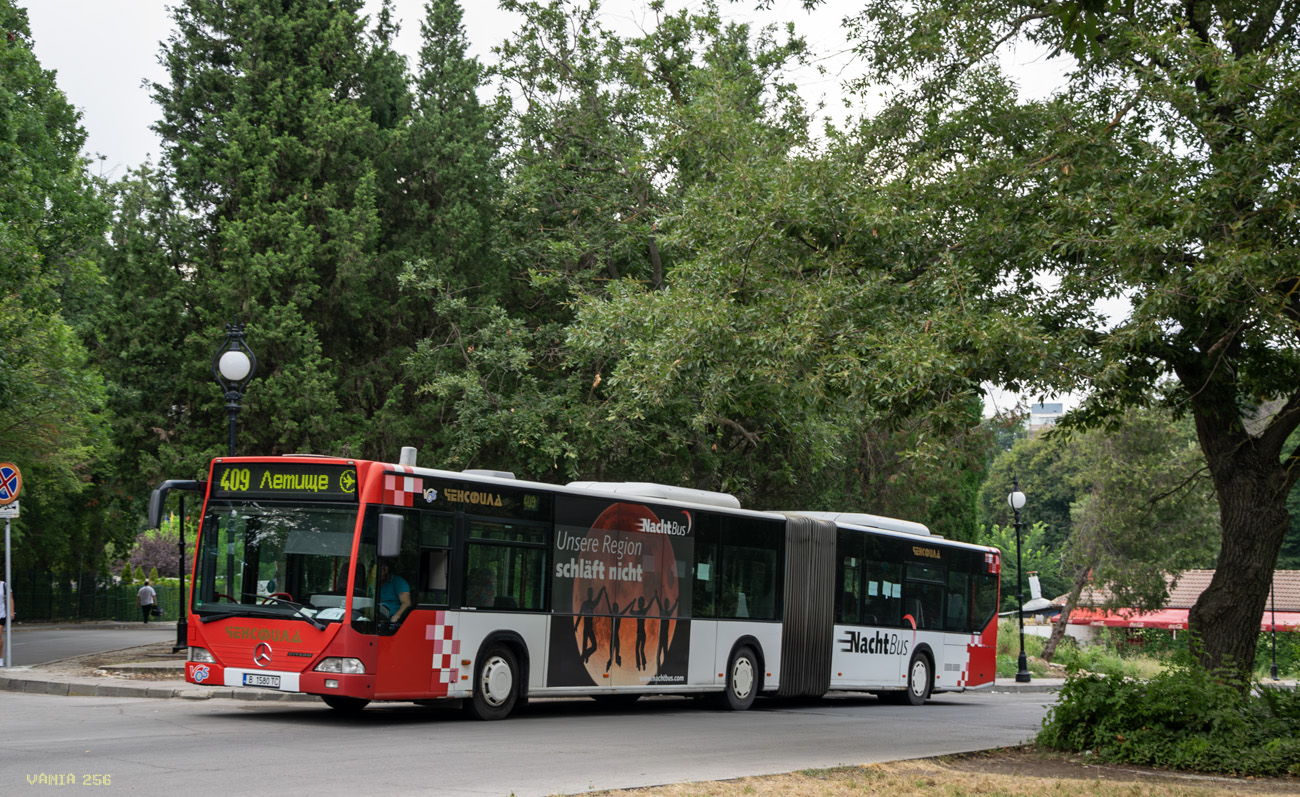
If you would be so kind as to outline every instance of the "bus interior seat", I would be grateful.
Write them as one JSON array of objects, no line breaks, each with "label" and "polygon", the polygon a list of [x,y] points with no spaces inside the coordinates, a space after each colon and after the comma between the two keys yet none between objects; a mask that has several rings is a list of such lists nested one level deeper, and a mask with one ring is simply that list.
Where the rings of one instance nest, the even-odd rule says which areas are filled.
[{"label": "bus interior seat", "polygon": [[519,609],[519,604],[515,597],[511,596],[497,596],[493,603],[493,608],[504,609]]}]

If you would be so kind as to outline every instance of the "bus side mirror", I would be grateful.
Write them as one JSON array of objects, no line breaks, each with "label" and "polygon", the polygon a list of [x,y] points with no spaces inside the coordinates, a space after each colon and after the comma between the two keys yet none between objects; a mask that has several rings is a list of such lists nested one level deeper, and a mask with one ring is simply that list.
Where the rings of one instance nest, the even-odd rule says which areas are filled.
[{"label": "bus side mirror", "polygon": [[202,481],[184,480],[166,480],[151,493],[148,511],[148,529],[159,529],[164,517],[165,502],[169,492],[173,489],[196,492],[202,494],[206,492],[207,483]]},{"label": "bus side mirror", "polygon": [[400,552],[404,523],[404,516],[396,514],[379,514],[378,541],[378,556],[390,558],[398,556]]}]

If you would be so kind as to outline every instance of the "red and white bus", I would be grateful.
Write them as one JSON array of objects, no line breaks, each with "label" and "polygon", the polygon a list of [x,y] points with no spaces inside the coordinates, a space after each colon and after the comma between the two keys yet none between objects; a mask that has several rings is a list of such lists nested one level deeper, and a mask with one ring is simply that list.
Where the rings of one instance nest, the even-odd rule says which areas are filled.
[{"label": "red and white bus", "polygon": [[989,687],[994,679],[1000,560],[998,550],[941,539],[919,524],[862,514],[747,511],[731,495],[645,483],[534,484],[494,470],[455,472],[415,467],[413,449],[404,449],[402,464],[318,456],[234,457],[213,460],[207,482],[166,482],[152,497],[149,520],[156,527],[169,489],[194,489],[205,495],[189,600],[187,682],[319,695],[332,708],[356,712],[372,701],[460,700],[479,719],[501,719],[528,697],[581,696],[625,702],[647,694],[711,695],[730,709],[746,710],[757,696],[820,696],[832,690],[867,691],[888,700],[921,704],[933,693]]}]

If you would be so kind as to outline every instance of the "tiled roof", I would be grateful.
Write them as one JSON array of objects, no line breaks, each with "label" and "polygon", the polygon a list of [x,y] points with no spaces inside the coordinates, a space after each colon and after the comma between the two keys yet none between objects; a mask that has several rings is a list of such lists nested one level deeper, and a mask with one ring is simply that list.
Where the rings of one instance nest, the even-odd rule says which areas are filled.
[{"label": "tiled roof", "polygon": [[[1178,574],[1163,608],[1191,608],[1204,590],[1208,587],[1215,570],[1189,570]],[[1273,583],[1274,594],[1269,597],[1276,603],[1266,604],[1265,612],[1271,607],[1279,611],[1295,612],[1300,610],[1300,570],[1278,570],[1274,572]],[[1085,588],[1080,597],[1079,605],[1097,607],[1114,606],[1110,591],[1104,588]],[[1051,601],[1055,604],[1064,605],[1066,595]]]}]

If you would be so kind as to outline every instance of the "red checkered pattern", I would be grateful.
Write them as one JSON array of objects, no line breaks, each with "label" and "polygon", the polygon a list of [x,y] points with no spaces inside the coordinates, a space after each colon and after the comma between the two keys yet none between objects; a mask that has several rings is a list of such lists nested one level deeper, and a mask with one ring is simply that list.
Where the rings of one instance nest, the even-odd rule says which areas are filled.
[{"label": "red checkered pattern", "polygon": [[991,574],[1000,573],[1000,559],[996,554],[989,552],[991,553],[986,553],[985,558],[988,569],[987,572]]},{"label": "red checkered pattern", "polygon": [[971,660],[970,658],[972,649],[980,645],[982,637],[980,633],[973,633],[968,643],[966,659],[962,662],[959,676],[956,685],[960,687],[968,685],[968,680],[970,676],[969,668]]},{"label": "red checkered pattern", "polygon": [[[421,492],[421,480],[417,478],[393,473],[385,473],[381,501],[385,504],[407,507],[411,507],[415,496]],[[402,473],[414,473],[413,468],[409,466],[393,466]]]},{"label": "red checkered pattern", "polygon": [[432,673],[432,690],[446,694],[450,687],[459,681],[459,669],[455,659],[460,653],[460,640],[455,639],[455,627],[447,622],[446,611],[437,611],[434,615],[434,624],[426,626],[426,640],[433,640]]}]

